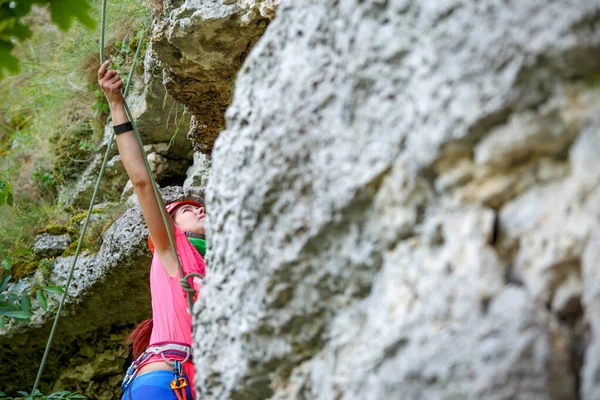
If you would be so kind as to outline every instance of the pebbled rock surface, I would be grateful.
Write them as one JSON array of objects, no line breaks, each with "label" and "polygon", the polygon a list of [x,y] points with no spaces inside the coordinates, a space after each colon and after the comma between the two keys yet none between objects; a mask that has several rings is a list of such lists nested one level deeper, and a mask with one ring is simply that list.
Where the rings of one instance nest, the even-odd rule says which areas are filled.
[{"label": "pebbled rock surface", "polygon": [[34,240],[34,247],[33,249],[34,253],[42,257],[55,257],[63,253],[67,248],[71,242],[70,236],[68,234],[62,235],[53,235],[46,233],[44,233],[36,236]]},{"label": "pebbled rock surface", "polygon": [[274,16],[279,0],[245,0],[235,1],[225,0],[207,1],[199,0],[173,1],[164,1],[164,16],[153,23],[152,45],[163,67],[163,82],[168,93],[178,102],[184,104],[192,115],[188,137],[194,145],[195,150],[210,154],[215,139],[224,125],[224,113],[230,103],[233,84],[235,76],[250,50],[256,43]]},{"label": "pebbled rock surface", "polygon": [[205,187],[208,181],[210,175],[211,167],[211,158],[203,153],[197,152],[194,155],[194,161],[193,165],[189,167],[186,173],[187,177],[183,184],[184,187]]},{"label": "pebbled rock surface", "polygon": [[598,268],[598,224],[600,220],[600,82],[600,3],[594,0],[529,1],[283,0],[278,14],[241,68],[226,126],[215,143],[207,195],[210,273],[194,311],[197,391],[202,399],[596,399],[600,394],[598,343],[600,339]]}]

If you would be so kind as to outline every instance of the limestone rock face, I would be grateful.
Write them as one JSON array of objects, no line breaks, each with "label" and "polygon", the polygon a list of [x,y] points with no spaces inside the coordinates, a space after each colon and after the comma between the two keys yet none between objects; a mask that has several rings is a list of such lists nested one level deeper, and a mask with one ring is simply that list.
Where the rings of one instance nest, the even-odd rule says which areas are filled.
[{"label": "limestone rock face", "polygon": [[[62,202],[83,209],[87,208],[92,198],[104,157],[104,153],[97,153],[72,188],[65,188],[61,194]],[[115,155],[108,160],[104,171],[104,175],[98,190],[97,201],[104,202],[114,201],[119,198],[115,196],[121,191],[127,182],[127,176],[123,165],[118,155]],[[101,151],[106,152],[105,146]]]},{"label": "limestone rock face", "polygon": [[33,252],[43,257],[54,257],[63,253],[67,248],[72,241],[68,234],[62,235],[52,235],[47,233],[43,233],[35,237]]},{"label": "limestone rock face", "polygon": [[[129,211],[112,225],[105,234],[101,250],[95,254],[84,253],[80,255],[62,314],[58,330],[49,355],[41,388],[46,394],[53,387],[60,375],[69,374],[64,370],[87,370],[86,374],[73,376],[65,382],[71,390],[78,389],[91,394],[97,389],[111,394],[102,398],[117,398],[119,389],[107,387],[105,380],[111,375],[104,366],[84,365],[89,362],[89,357],[80,353],[83,348],[96,349],[100,353],[106,350],[108,336],[112,333],[121,332],[111,345],[112,351],[120,351],[120,356],[115,365],[124,366],[127,355],[123,345],[126,337],[125,331],[150,315],[148,283],[150,256],[146,243],[147,231],[140,211],[134,209]],[[0,368],[0,387],[9,392],[22,389],[23,382],[33,382],[41,359],[60,300],[60,296],[48,294],[49,311],[45,313],[35,301],[32,310],[33,316],[30,325],[10,323],[0,331],[0,342],[3,362]],[[70,257],[57,257],[50,271],[38,270],[34,276],[24,279],[17,284],[26,293],[39,286],[65,285],[74,259]],[[116,377],[122,373],[113,370],[112,374]],[[22,368],[23,364],[31,367]]]},{"label": "limestone rock face", "polygon": [[594,0],[526,1],[295,0],[282,2],[275,18],[242,67],[225,128],[215,143],[207,195],[209,254],[209,273],[194,311],[197,390],[202,399],[596,399],[600,394],[598,242],[600,215],[600,91],[600,3]]},{"label": "limestone rock face", "polygon": [[127,100],[138,127],[143,142],[148,145],[158,143],[171,143],[167,151],[162,154],[173,159],[191,158],[192,145],[186,138],[186,133],[189,129],[190,115],[185,112],[185,106],[174,101],[172,97],[167,95],[165,88],[162,82],[162,69],[151,39],[147,37],[148,43],[148,48],[145,54],[143,66],[143,74],[137,74],[132,82],[131,92]]},{"label": "limestone rock face", "polygon": [[183,185],[185,187],[205,187],[208,181],[210,175],[211,167],[211,161],[210,157],[197,151],[194,155],[194,162],[192,166],[187,170],[186,175],[187,177]]},{"label": "limestone rock face", "polygon": [[221,0],[211,1],[187,0],[183,2],[171,1],[165,2],[165,17],[153,25],[153,47],[164,68],[163,82],[168,93],[177,101],[186,105],[187,109],[192,115],[188,137],[193,141],[196,150],[207,154],[211,151],[215,138],[224,125],[224,113],[230,103],[233,81],[236,74],[250,50],[255,44],[274,16],[279,0],[243,0],[239,1]]}]

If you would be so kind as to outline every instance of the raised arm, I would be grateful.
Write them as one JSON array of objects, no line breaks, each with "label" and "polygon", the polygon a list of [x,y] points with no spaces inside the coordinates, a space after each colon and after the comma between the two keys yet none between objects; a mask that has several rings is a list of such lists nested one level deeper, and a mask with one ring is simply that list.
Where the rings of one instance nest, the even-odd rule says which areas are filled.
[{"label": "raised arm", "polygon": [[[144,160],[133,130],[130,130],[116,136],[117,145],[123,164],[130,179],[141,206],[142,212],[157,252],[170,276],[175,276],[177,269],[176,264],[159,207],[165,207],[162,200],[157,201]],[[98,81],[106,96],[111,110],[113,125],[115,126],[130,122],[124,107],[124,99],[121,93],[123,83],[116,71],[108,70],[109,61],[106,61],[100,68],[98,72]],[[168,218],[169,229],[174,233],[174,223],[171,218]]]}]

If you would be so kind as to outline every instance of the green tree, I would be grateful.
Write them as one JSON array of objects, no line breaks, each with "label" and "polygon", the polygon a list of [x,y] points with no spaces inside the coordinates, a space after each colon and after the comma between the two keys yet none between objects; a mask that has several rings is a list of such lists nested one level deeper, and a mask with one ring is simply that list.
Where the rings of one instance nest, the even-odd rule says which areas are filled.
[{"label": "green tree", "polygon": [[75,19],[79,20],[83,25],[89,28],[93,28],[96,22],[90,17],[89,12],[91,5],[89,0],[0,0],[0,81],[4,76],[4,70],[14,73],[19,73],[19,60],[11,53],[15,45],[15,41],[22,41],[28,39],[31,35],[31,29],[24,24],[23,19],[30,12],[33,5],[49,6],[52,20],[61,30],[65,31],[69,29]]}]

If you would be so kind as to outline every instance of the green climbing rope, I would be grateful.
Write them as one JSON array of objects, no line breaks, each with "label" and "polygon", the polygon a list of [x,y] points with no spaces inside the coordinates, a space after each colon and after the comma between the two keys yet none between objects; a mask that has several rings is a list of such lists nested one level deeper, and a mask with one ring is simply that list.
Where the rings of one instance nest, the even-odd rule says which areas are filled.
[{"label": "green climbing rope", "polygon": [[[74,272],[77,260],[80,253],[83,241],[88,225],[98,191],[111,150],[115,135],[113,132],[107,144],[107,147],[87,213],[81,232],[79,240],[66,284],[47,343],[38,371],[33,388],[32,393],[38,388],[51,345],[58,323],[59,319],[70,285]],[[145,25],[142,30],[131,69],[128,76],[126,86],[123,92],[123,96],[126,97],[132,80],[132,76],[139,57],[146,29]],[[156,188],[156,184],[147,161],[145,152],[136,126],[126,102],[125,103],[127,113],[134,127],[134,130],[141,150],[157,196],[160,196]],[[101,27],[100,50],[100,55],[101,63],[104,63],[104,46],[106,9],[107,1],[103,0],[102,7]],[[190,303],[190,292],[193,299],[195,291],[186,279],[187,288],[182,284],[188,296],[188,303],[192,309],[193,300]],[[168,230],[169,238],[177,259],[180,276],[184,275],[175,248],[171,232]],[[166,212],[161,209],[166,227],[167,225]],[[158,197],[160,205],[160,197]]]}]

